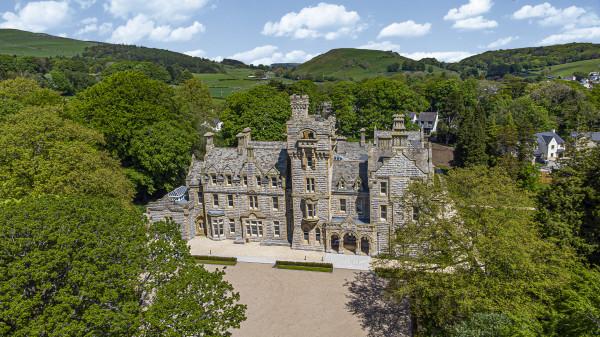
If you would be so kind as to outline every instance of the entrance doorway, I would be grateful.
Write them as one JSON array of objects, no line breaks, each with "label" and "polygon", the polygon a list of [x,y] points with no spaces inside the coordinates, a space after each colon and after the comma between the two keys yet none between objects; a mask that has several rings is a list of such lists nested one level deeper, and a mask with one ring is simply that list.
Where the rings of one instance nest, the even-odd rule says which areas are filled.
[{"label": "entrance doorway", "polygon": [[355,253],[356,253],[356,239],[357,241],[356,235],[355,237],[353,233],[348,233],[344,235],[343,242],[343,247],[345,251],[349,251]]},{"label": "entrance doorway", "polygon": [[335,234],[333,234],[330,238],[330,244],[331,250],[338,252],[339,252],[339,236]]},{"label": "entrance doorway", "polygon": [[196,223],[197,227],[197,231],[198,231],[197,235],[206,236],[207,236],[207,230],[206,225],[204,221],[204,218],[200,217],[201,218],[197,218]]},{"label": "entrance doorway", "polygon": [[369,255],[370,248],[369,245],[369,241],[366,237],[362,237],[360,243],[361,248],[361,252],[367,255]]}]

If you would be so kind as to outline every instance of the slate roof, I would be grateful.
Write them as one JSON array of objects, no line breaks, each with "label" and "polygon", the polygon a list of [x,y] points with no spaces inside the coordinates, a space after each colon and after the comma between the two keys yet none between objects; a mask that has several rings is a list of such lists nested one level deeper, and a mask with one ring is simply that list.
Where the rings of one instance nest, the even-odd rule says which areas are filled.
[{"label": "slate roof", "polygon": [[537,137],[538,144],[544,144],[548,145],[552,139],[556,140],[557,144],[562,144],[565,142],[564,141],[559,135],[554,132],[550,131],[551,132],[545,132],[533,134]]},{"label": "slate roof", "polygon": [[[339,191],[351,191],[355,190],[354,185],[355,181],[360,178],[362,183],[360,191],[368,191],[368,161],[344,160],[334,160],[333,166],[332,183],[332,189]],[[346,182],[346,189],[338,189],[338,183],[342,177]]]},{"label": "slate roof", "polygon": [[394,176],[416,178],[421,178],[426,176],[414,163],[403,154],[397,154],[397,155],[389,159],[387,163],[383,164],[375,173],[376,176]]},{"label": "slate roof", "polygon": [[[253,141],[249,143],[254,147],[254,160],[266,174],[273,166],[283,175],[287,175],[287,155],[286,142],[265,142]],[[240,171],[247,160],[253,161],[246,154],[238,155],[236,147],[214,147],[211,154],[206,156],[202,167],[206,171],[213,166],[219,173],[227,167],[231,168],[237,175]]]},{"label": "slate roof", "polygon": [[[589,139],[595,142],[600,142],[600,132],[584,132],[586,133],[581,133],[581,136]],[[579,133],[574,131],[570,133],[572,138],[577,138],[579,135]]]},{"label": "slate roof", "polygon": [[419,112],[418,120],[421,121],[429,121],[433,122],[437,120],[438,116],[438,112],[421,112],[420,114]]}]

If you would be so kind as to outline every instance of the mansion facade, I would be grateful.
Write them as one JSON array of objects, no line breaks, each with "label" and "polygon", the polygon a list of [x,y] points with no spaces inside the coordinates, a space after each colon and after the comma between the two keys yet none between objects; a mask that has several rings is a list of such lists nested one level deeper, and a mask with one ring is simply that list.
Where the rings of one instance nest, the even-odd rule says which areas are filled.
[{"label": "mansion facade", "polygon": [[263,245],[282,245],[297,249],[343,253],[346,249],[358,254],[374,255],[386,252],[393,229],[414,215],[412,210],[404,209],[400,199],[411,180],[432,178],[433,174],[432,151],[422,132],[404,130],[404,115],[394,115],[393,131],[375,130],[373,142],[365,142],[365,129],[361,130],[361,142],[347,142],[346,137],[336,135],[335,118],[308,114],[309,99],[307,95],[291,95],[290,100],[292,115],[287,124],[286,141],[256,141],[251,139],[249,127],[237,135],[238,147],[214,147],[212,133],[206,133],[206,154],[203,160],[192,158],[185,184],[147,207],[152,221],[170,219],[178,223],[183,237],[188,240],[200,234],[214,240],[230,240],[234,243],[259,242]]}]

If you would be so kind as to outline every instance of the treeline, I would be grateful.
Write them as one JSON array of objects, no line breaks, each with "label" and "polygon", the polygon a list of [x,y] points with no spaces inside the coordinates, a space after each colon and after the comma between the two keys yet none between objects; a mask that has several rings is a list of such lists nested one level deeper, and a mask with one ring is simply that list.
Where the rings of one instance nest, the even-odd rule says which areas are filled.
[{"label": "treeline", "polygon": [[192,73],[178,64],[168,65],[164,67],[154,62],[130,61],[122,61],[113,57],[97,58],[90,58],[78,56],[69,59],[61,57],[54,58],[25,56],[15,56],[0,54],[0,80],[20,78],[29,78],[35,80],[40,87],[47,88],[59,92],[65,96],[71,96],[120,71],[129,70],[136,70],[155,80],[170,84],[180,84],[192,78]]},{"label": "treeline", "polygon": [[461,70],[469,68],[476,68],[486,73],[486,77],[500,76],[501,77],[509,73],[518,73],[524,71],[534,71],[549,67],[556,65],[592,59],[600,59],[600,45],[589,43],[572,43],[568,44],[543,47],[532,47],[506,50],[490,51],[464,59],[457,64]]},{"label": "treeline", "polygon": [[219,63],[203,58],[190,56],[184,54],[161,49],[144,47],[131,45],[109,44],[99,44],[99,45],[87,47],[83,53],[83,57],[96,58],[104,58],[111,57],[120,60],[124,60],[142,62],[150,62],[163,67],[173,66],[177,65],[183,69],[187,69],[193,73],[225,73],[223,68]]}]

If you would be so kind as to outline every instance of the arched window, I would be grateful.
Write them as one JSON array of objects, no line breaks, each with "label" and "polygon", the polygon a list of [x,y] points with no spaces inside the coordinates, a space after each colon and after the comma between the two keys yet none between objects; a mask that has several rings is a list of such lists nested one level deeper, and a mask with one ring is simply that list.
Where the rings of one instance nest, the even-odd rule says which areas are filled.
[{"label": "arched window", "polygon": [[344,178],[341,178],[338,184],[339,189],[344,190],[346,189],[346,180],[345,182]]},{"label": "arched window", "polygon": [[315,135],[313,131],[307,130],[306,130],[302,132],[302,138],[305,139],[315,139]]},{"label": "arched window", "polygon": [[354,190],[358,190],[356,191],[362,190],[362,180],[359,178],[355,181],[354,186]]}]

